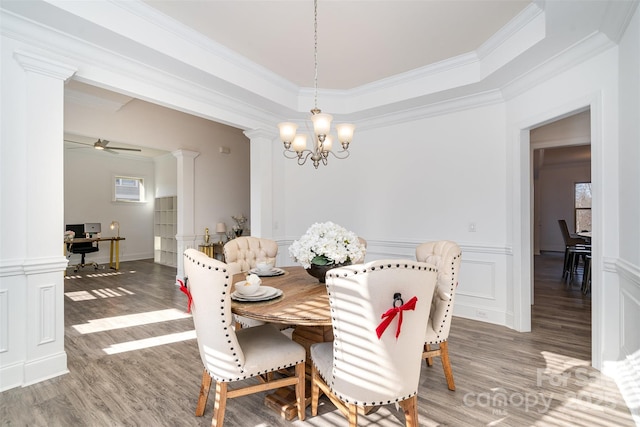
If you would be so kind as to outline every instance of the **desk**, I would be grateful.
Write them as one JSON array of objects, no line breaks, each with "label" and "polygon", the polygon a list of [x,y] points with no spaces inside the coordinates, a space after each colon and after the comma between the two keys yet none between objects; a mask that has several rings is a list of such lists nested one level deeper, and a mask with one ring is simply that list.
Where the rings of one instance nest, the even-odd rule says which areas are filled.
[{"label": "desk", "polygon": [[[64,242],[65,254],[67,250],[67,245],[73,245],[73,243],[84,243],[95,242],[110,241],[110,256],[109,267],[116,270],[119,270],[119,242],[126,239],[123,237],[102,237],[98,238],[75,238],[71,240]],[[114,248],[115,250],[115,265],[114,262]]]},{"label": "desk", "polygon": [[[202,244],[198,246],[198,251],[205,253],[208,257],[221,260],[223,262],[225,262],[224,257],[223,248],[224,244],[218,243],[210,243],[208,244]],[[220,258],[216,257],[220,254]]]},{"label": "desk", "polygon": [[[309,349],[313,343],[333,340],[329,302],[325,284],[319,283],[317,279],[311,276],[301,267],[284,267],[285,275],[273,277],[262,277],[262,284],[283,290],[283,295],[273,300],[261,302],[244,302],[232,301],[231,308],[233,313],[250,318],[267,322],[290,324],[295,327],[292,339],[305,347],[307,353],[306,364],[306,371],[309,378],[311,374],[311,361]],[[286,389],[281,389],[265,397],[265,403],[276,410],[289,421],[297,415],[295,405],[295,394],[292,400],[291,395]],[[245,279],[246,273],[241,273],[233,276],[233,284]],[[311,394],[306,394],[309,403]]]}]

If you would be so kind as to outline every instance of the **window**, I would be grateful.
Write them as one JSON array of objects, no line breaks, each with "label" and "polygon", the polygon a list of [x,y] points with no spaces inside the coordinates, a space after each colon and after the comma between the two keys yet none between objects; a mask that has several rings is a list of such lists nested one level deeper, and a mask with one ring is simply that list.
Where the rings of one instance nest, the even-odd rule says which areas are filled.
[{"label": "window", "polygon": [[585,183],[575,183],[575,216],[576,232],[588,231],[592,231],[592,224],[591,209],[592,203],[591,182]]},{"label": "window", "polygon": [[113,200],[123,202],[145,202],[144,182],[144,178],[118,176],[114,176],[114,195]]}]

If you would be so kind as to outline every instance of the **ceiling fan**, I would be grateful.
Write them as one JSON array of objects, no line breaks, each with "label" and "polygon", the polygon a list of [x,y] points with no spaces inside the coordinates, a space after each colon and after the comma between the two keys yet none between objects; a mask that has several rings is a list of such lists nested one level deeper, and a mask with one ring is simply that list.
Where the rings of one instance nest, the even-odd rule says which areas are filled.
[{"label": "ceiling fan", "polygon": [[112,154],[120,154],[116,150],[141,152],[141,149],[132,148],[118,147],[108,146],[109,142],[108,140],[104,140],[98,139],[95,143],[91,144],[76,141],[68,140],[64,141],[68,142],[87,146],[91,146],[98,150],[103,150]]}]

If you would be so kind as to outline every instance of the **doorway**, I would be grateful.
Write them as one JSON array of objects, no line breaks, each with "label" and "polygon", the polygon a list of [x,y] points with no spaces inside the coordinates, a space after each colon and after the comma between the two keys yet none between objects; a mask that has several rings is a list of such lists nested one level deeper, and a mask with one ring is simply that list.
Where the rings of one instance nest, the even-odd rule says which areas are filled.
[{"label": "doorway", "polygon": [[[543,280],[547,287],[551,282],[551,288],[544,291],[558,292],[558,298],[586,299],[583,305],[585,323],[591,331],[591,294],[583,295],[581,290],[583,270],[571,279],[564,280],[564,257],[565,245],[558,220],[566,220],[570,232],[576,232],[576,184],[581,183],[591,183],[591,111],[588,109],[531,129],[529,134],[531,151],[531,159],[532,223],[532,233],[533,277]],[[540,307],[535,307],[536,302],[535,293],[541,282],[535,279],[531,291],[531,300],[534,312],[540,311]],[[538,326],[536,316],[532,316],[532,329]]]}]

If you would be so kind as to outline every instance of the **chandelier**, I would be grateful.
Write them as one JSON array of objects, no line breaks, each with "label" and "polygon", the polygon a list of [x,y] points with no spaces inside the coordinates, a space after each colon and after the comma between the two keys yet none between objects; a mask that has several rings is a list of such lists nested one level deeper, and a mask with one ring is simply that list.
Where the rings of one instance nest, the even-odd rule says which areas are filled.
[{"label": "chandelier", "polygon": [[315,70],[314,79],[314,108],[310,110],[313,127],[313,149],[307,149],[307,135],[297,133],[298,126],[291,122],[283,122],[278,124],[281,139],[284,145],[284,157],[297,160],[298,165],[304,165],[309,158],[313,161],[313,165],[317,169],[320,163],[327,166],[329,153],[339,159],[346,159],[349,155],[348,147],[353,137],[355,126],[351,124],[336,124],[337,137],[343,149],[336,153],[332,152],[333,137],[330,133],[332,116],[322,112],[317,106],[318,80],[317,30],[317,0],[314,0],[314,66]]}]

